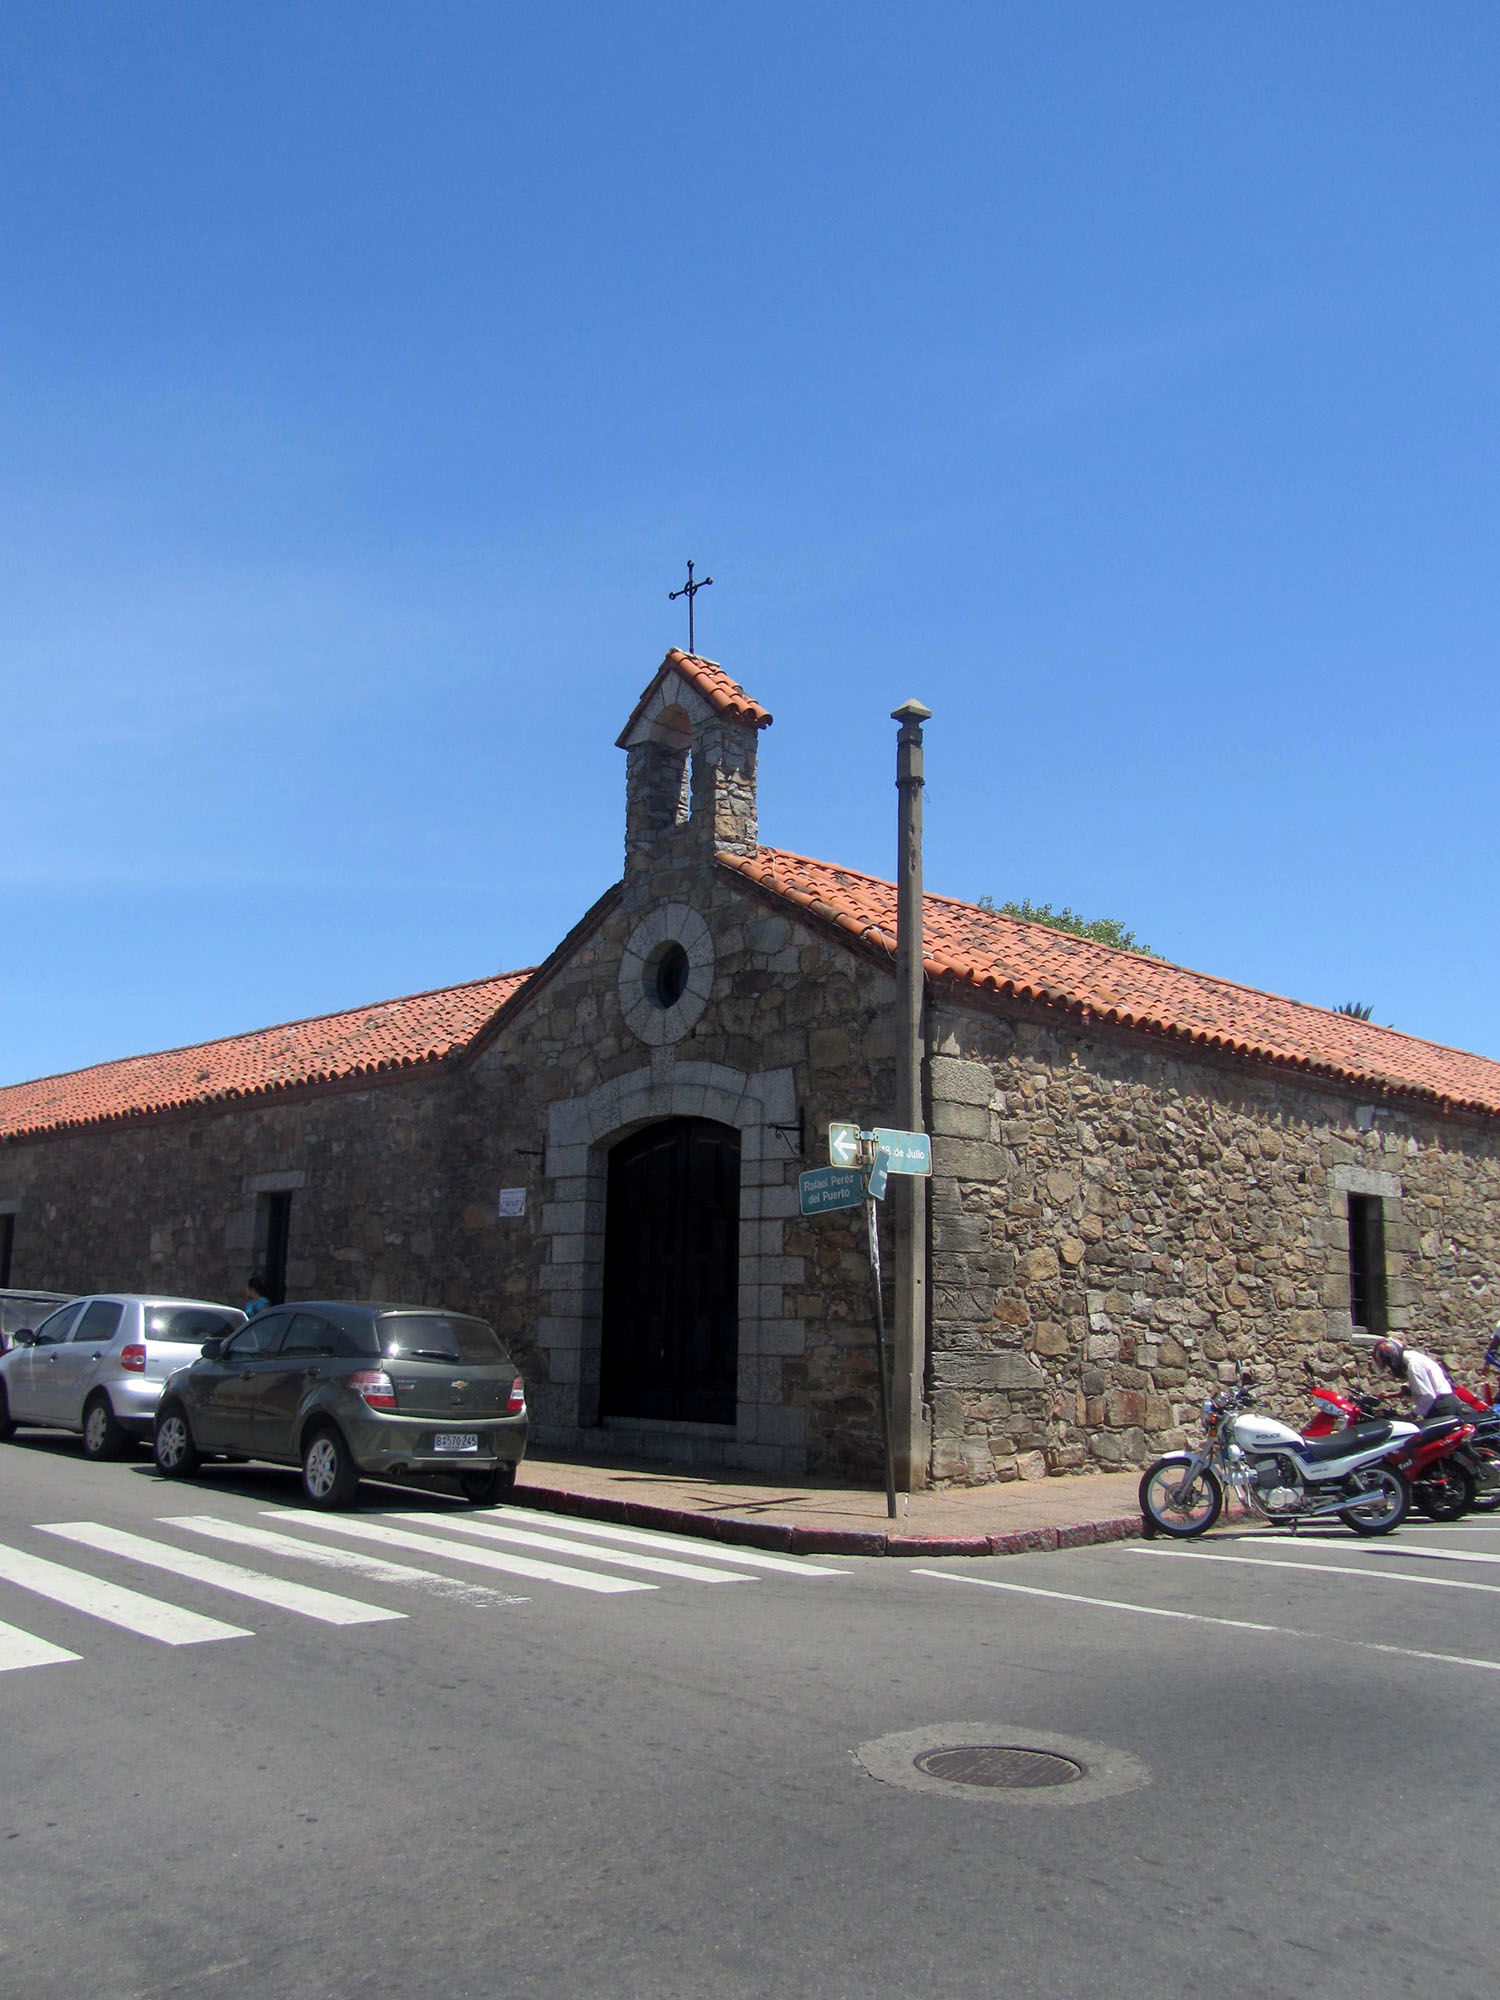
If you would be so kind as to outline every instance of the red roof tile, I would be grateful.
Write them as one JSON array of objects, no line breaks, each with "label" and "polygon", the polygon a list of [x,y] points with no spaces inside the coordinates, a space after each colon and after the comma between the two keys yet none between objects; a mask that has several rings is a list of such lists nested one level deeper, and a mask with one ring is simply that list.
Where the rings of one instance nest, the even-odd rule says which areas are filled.
[{"label": "red roof tile", "polygon": [[753,722],[758,729],[766,727],[773,721],[772,714],[752,698],[715,662],[671,648],[643,692],[617,742],[618,747],[626,747],[629,738],[647,703],[665,675],[673,671],[690,684],[716,709],[738,719]]},{"label": "red roof tile", "polygon": [[[1500,1116],[1500,1064],[1318,1008],[930,894],[925,899],[926,970],[931,978],[977,995],[1038,1002],[1067,1012],[1384,1091],[1408,1093],[1449,1107]],[[360,1081],[441,1062],[464,1051],[532,975],[528,969],[167,1052],[122,1059],[64,1075],[0,1087],[0,1141],[214,1103],[249,1101],[300,1087]],[[887,953],[895,953],[895,888],[888,881],[764,846],[751,857],[720,854],[719,864],[832,928]]]},{"label": "red roof tile", "polygon": [[0,1140],[199,1105],[248,1099],[301,1086],[353,1081],[438,1062],[463,1048],[527,979],[529,972],[515,972],[158,1054],[130,1057],[70,1073],[0,1088]]},{"label": "red roof tile", "polygon": [[[1500,1064],[1343,1015],[944,898],[924,897],[924,958],[929,977],[982,994],[1034,1001],[1096,1019],[1385,1091],[1409,1093],[1455,1108],[1500,1116]],[[844,932],[894,953],[896,943],[895,887],[886,881],[764,846],[754,856],[719,855],[720,864]]]}]

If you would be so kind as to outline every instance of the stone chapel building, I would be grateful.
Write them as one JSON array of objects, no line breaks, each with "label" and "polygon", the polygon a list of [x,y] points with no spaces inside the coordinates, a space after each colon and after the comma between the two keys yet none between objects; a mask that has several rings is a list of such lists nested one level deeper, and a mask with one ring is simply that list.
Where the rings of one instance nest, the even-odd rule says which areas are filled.
[{"label": "stone chapel building", "polygon": [[[858,1211],[801,1218],[797,1173],[822,1160],[829,1120],[893,1123],[895,891],[889,883],[759,842],[756,750],[771,716],[715,664],[671,650],[626,722],[626,870],[537,968],[0,1089],[0,1283],[64,1290],[151,1289],[236,1300],[256,1264],[291,1295],[438,1302],[492,1319],[525,1369],[537,1443],[762,1470],[874,1475],[879,1462],[870,1296]],[[930,894],[926,899],[926,1122],[934,1136],[926,1370],[932,1479],[974,1483],[1140,1461],[1175,1442],[1232,1356],[1276,1369],[1290,1410],[1303,1406],[1301,1361],[1346,1368],[1354,1328],[1412,1334],[1471,1373],[1500,1310],[1500,1063]]]}]

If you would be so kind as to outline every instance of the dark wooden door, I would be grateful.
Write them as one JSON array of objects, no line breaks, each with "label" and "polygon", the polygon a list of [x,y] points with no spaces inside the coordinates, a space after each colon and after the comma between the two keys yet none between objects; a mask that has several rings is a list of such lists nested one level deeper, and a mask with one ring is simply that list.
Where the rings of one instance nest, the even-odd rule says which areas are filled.
[{"label": "dark wooden door", "polygon": [[601,1414],[732,1425],[736,1417],[738,1319],[739,1136],[733,1129],[702,1119],[674,1119],[648,1128],[615,1146],[609,1160],[601,1363]]}]

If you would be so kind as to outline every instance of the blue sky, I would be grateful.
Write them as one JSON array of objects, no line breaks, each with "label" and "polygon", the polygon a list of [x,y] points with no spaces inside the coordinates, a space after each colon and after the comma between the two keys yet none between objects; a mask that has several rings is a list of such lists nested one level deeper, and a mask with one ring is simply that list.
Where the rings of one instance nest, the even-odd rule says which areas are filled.
[{"label": "blue sky", "polygon": [[762,747],[762,839],[884,875],[894,867],[893,706],[928,703],[927,884],[955,896],[1032,897],[1119,919],[1173,960],[1322,1003],[1370,1001],[1380,1022],[1500,1057],[1500,977],[1493,915],[1500,428],[1496,404],[1500,13],[1490,4],[990,4],[532,5],[14,0],[0,64],[0,568],[5,836],[0,845],[0,1078],[11,1081],[535,963],[620,871],[623,763],[613,738],[685,618],[667,599],[691,555],[717,581],[699,600],[698,642],[777,715]]}]

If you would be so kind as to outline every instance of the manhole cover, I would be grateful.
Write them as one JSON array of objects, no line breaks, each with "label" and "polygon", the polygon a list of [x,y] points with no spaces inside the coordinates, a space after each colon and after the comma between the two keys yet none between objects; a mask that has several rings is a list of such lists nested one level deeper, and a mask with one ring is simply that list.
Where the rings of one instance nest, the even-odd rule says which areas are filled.
[{"label": "manhole cover", "polygon": [[870,1776],[901,1789],[999,1811],[1070,1808],[1104,1800],[1150,1783],[1150,1774],[1141,1760],[1113,1746],[1033,1726],[1030,1722],[991,1720],[938,1722],[922,1730],[900,1732],[860,1744],[855,1754]]},{"label": "manhole cover", "polygon": [[1009,1745],[984,1744],[937,1748],[913,1758],[916,1769],[929,1776],[955,1783],[1001,1789],[1031,1789],[1072,1784],[1085,1776],[1085,1767],[1071,1758],[1044,1751]]}]

